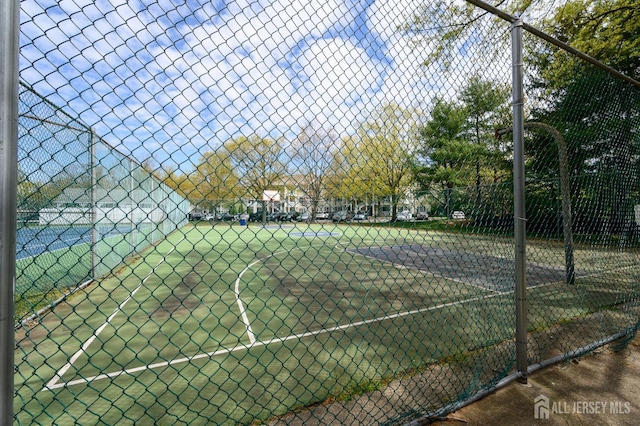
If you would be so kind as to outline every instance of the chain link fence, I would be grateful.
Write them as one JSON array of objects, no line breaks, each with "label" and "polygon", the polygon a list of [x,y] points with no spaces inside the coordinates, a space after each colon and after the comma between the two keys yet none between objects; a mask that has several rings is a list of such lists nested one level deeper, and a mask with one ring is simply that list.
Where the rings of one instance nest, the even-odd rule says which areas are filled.
[{"label": "chain link fence", "polygon": [[[526,218],[517,217],[514,169],[513,68],[511,35],[515,18],[468,5],[366,3],[226,2],[52,2],[21,1],[15,344],[14,423],[18,424],[402,424],[445,416],[463,403],[549,363],[574,357],[605,343],[634,336],[638,326],[640,195],[637,178],[640,141],[639,84],[563,49],[526,25],[524,40],[524,146]],[[526,271],[517,270],[515,219],[526,220]],[[525,326],[516,320],[519,272],[526,278]]]},{"label": "chain link fence", "polygon": [[[595,343],[608,341],[613,336],[634,336],[638,326],[638,250],[640,223],[637,173],[638,169],[637,157],[640,96],[637,83],[621,79],[600,68],[576,58],[540,39],[530,36],[528,42],[532,52],[545,51],[544,55],[531,55],[532,70],[540,69],[540,63],[551,57],[556,60],[545,77],[532,72],[528,74],[530,121],[546,123],[546,127],[532,126],[526,138],[528,186],[527,226],[533,242],[528,253],[530,262],[553,263],[554,256],[565,264],[566,281],[555,286],[550,285],[540,292],[529,292],[529,363],[544,365],[550,360],[577,354],[582,349],[593,349]],[[545,242],[539,246],[534,243],[540,240]]]},{"label": "chain link fence", "polygon": [[186,223],[190,203],[152,175],[152,171],[121,153],[95,135],[90,129],[38,95],[30,88],[21,83],[19,95],[18,183],[16,252],[17,264],[15,291],[17,324],[32,320],[80,288],[117,271],[128,258],[137,255]]}]

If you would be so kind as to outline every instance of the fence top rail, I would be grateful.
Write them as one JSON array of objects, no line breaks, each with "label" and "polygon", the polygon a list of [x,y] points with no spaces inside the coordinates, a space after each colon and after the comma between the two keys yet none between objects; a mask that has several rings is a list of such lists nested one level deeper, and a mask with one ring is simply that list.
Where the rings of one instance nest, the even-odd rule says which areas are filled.
[{"label": "fence top rail", "polygon": [[[629,76],[609,66],[586,54],[532,26],[523,22],[522,25],[523,29],[532,34],[566,51],[607,72],[618,78],[623,80],[631,84],[637,88],[640,88],[640,82]],[[521,19],[519,17],[509,14],[495,7],[480,0],[465,0],[468,2],[513,24]]]},{"label": "fence top rail", "polygon": [[51,120],[44,120],[44,119],[27,115],[21,114],[22,117],[39,120],[50,124],[68,128],[72,130],[81,131],[92,132],[91,128],[85,124],[74,118],[63,109],[52,102],[45,97],[39,94],[29,85],[23,81],[19,81],[19,85],[25,90],[29,91],[39,98],[42,102],[49,106],[58,113],[64,115],[71,121],[77,124],[79,127],[72,126],[67,124],[55,122]]},{"label": "fence top rail", "polygon": [[18,114],[22,117],[65,128],[75,131],[90,133],[94,139],[94,143],[99,142],[107,148],[124,157],[134,165],[141,168],[145,167],[143,163],[133,157],[130,153],[128,154],[123,151],[104,139],[104,138],[96,134],[94,130],[89,126],[74,118],[61,107],[57,105],[38,93],[29,85],[23,81],[19,81],[19,85],[25,90],[32,93],[39,98],[39,99],[58,113],[62,114],[74,123],[78,124],[75,126],[39,117],[29,114]]}]

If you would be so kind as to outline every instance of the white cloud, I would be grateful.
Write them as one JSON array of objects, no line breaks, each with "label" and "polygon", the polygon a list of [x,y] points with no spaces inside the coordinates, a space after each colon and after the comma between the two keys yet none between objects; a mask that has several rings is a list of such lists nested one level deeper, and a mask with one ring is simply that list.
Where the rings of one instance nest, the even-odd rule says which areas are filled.
[{"label": "white cloud", "polygon": [[[315,63],[303,52],[314,38],[320,38],[332,25],[349,23],[349,10],[339,1],[276,1],[257,8],[255,2],[230,1],[225,12],[216,13],[209,2],[194,14],[202,23],[196,27],[183,22],[167,26],[177,16],[162,12],[173,10],[173,2],[163,1],[146,7],[136,2],[77,2],[66,0],[58,3],[23,2],[23,10],[29,10],[23,31],[31,30],[23,41],[22,76],[29,79],[40,91],[62,105],[74,105],[79,115],[106,134],[123,135],[122,125],[133,134],[143,131],[157,135],[166,134],[172,136],[165,149],[178,139],[195,144],[210,143],[211,130],[215,131],[219,143],[239,132],[286,133],[299,124],[299,119],[310,110],[327,115],[322,109],[340,110],[342,101],[355,102],[365,90],[354,87],[352,81],[361,77],[355,69],[344,68],[349,78],[327,68],[324,82],[313,76]],[[312,51],[324,55],[329,62],[351,61],[364,69],[368,69],[363,55],[347,52],[346,45],[328,44],[323,47],[315,42]],[[306,63],[309,81],[299,88],[297,72],[291,69],[299,56]],[[331,46],[340,48],[335,59],[331,58]],[[318,105],[308,104],[312,97],[317,98]],[[301,89],[307,92],[304,99],[297,91]],[[340,94],[338,98],[329,98],[331,93]],[[76,25],[59,25],[65,21]],[[72,85],[73,79],[83,84]]]},{"label": "white cloud", "polygon": [[296,108],[299,116],[309,120],[315,120],[332,124],[338,132],[344,132],[351,128],[353,122],[360,114],[353,111],[360,110],[370,103],[371,94],[371,88],[376,87],[381,71],[374,60],[369,57],[364,49],[357,47],[350,40],[336,39],[322,39],[311,45],[301,56],[298,62],[301,68],[300,77],[304,83],[302,90],[298,91],[303,101]]},{"label": "white cloud", "polygon": [[367,28],[348,28],[365,6],[336,0],[280,0],[259,2],[244,0],[227,2],[226,9],[215,9],[219,2],[189,2],[176,6],[173,1],[85,0],[24,0],[21,4],[24,16],[22,30],[21,77],[57,104],[70,109],[112,143],[141,155],[158,155],[178,164],[195,153],[241,133],[258,133],[293,137],[303,123],[312,120],[331,125],[341,134],[354,131],[354,126],[382,103],[394,102],[408,107],[427,102],[435,93],[459,88],[464,70],[456,68],[446,78],[439,69],[422,67],[429,47],[417,48],[397,30],[420,2],[416,0],[376,1],[364,12]]}]

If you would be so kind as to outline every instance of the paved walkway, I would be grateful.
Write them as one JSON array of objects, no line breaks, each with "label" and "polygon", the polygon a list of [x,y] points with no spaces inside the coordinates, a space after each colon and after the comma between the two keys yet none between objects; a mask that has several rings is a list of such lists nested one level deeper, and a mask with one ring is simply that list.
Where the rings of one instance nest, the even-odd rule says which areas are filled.
[{"label": "paved walkway", "polygon": [[624,350],[612,351],[615,343],[598,349],[594,352],[579,359],[545,368],[530,375],[527,385],[514,382],[478,401],[460,409],[435,425],[444,426],[479,425],[640,425],[640,335],[634,338]]}]

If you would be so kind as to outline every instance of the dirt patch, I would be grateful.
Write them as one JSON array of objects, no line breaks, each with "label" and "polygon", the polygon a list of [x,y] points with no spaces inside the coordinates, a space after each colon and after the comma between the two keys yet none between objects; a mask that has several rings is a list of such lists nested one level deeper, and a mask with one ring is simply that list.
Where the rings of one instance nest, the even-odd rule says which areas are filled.
[{"label": "dirt patch", "polygon": [[377,278],[364,278],[349,280],[345,273],[350,271],[342,264],[336,264],[334,270],[340,276],[330,277],[320,273],[303,276],[300,280],[294,276],[276,260],[266,260],[265,266],[271,273],[273,280],[277,282],[274,289],[274,293],[283,300],[289,299],[293,302],[308,306],[318,303],[328,309],[335,307],[345,302],[350,306],[355,307],[364,305],[368,306],[387,307],[400,303],[406,309],[415,309],[433,305],[433,296],[425,292],[422,286],[413,292],[410,288],[396,288],[380,287],[377,283]]},{"label": "dirt patch", "polygon": [[149,316],[154,319],[163,319],[175,315],[182,315],[187,314],[201,304],[201,299],[195,295],[193,290],[202,283],[202,277],[195,272],[191,272],[174,288],[168,297],[161,301],[161,305]]}]

